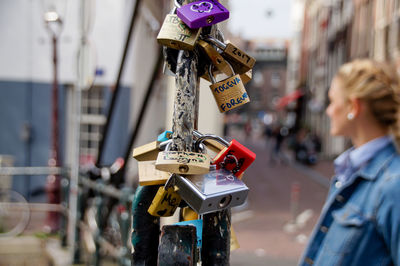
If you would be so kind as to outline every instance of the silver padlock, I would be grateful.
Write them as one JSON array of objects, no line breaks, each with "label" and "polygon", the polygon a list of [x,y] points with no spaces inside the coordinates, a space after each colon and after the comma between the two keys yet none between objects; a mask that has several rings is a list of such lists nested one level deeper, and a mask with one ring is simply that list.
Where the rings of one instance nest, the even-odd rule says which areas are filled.
[{"label": "silver padlock", "polygon": [[188,175],[184,177],[180,175],[176,175],[175,184],[178,188],[178,192],[182,198],[186,201],[189,206],[199,214],[204,214],[238,206],[244,203],[247,197],[249,190],[247,186],[230,171],[223,169],[216,169],[216,167],[212,165],[209,173],[202,175]]}]

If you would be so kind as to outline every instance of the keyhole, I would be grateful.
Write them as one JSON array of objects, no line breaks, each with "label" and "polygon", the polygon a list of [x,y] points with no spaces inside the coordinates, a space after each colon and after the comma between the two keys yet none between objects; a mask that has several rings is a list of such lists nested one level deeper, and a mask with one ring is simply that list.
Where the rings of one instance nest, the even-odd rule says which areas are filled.
[{"label": "keyhole", "polygon": [[231,195],[228,195],[224,197],[220,200],[219,205],[220,208],[224,208],[228,206],[230,204],[232,197]]},{"label": "keyhole", "polygon": [[179,167],[179,171],[182,173],[187,173],[189,171],[189,167],[186,165],[180,165]]},{"label": "keyhole", "polygon": [[214,18],[214,16],[209,16],[208,18],[207,16],[206,22],[209,24],[213,22]]}]

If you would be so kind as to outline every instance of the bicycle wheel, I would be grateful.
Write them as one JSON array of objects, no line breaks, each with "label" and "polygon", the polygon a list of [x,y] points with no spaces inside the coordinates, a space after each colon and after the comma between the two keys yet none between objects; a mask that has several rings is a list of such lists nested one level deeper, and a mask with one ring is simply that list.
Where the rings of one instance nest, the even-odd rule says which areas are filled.
[{"label": "bicycle wheel", "polygon": [[0,190],[0,237],[12,237],[21,234],[25,229],[29,222],[30,216],[30,210],[29,205],[25,198],[19,193],[13,190]]}]

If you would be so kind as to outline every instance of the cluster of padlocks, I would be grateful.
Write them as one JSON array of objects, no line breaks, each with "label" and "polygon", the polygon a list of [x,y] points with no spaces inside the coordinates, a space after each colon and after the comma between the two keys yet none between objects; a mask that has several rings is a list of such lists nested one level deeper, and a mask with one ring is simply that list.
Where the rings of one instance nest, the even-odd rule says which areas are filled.
[{"label": "cluster of padlocks", "polygon": [[[252,163],[256,157],[254,153],[234,139],[230,143],[220,137],[210,134],[202,134],[194,129],[193,134],[193,144],[196,151],[190,152],[169,150],[169,146],[172,142],[170,138],[173,132],[167,131],[160,135],[157,140],[134,149],[133,156],[138,162],[139,184],[143,186],[148,185],[161,185],[148,211],[152,216],[172,216],[182,199],[198,214],[205,214],[240,205],[245,202],[249,189],[241,180],[244,172]],[[212,159],[208,151],[216,154]]]},{"label": "cluster of padlocks", "polygon": [[[157,38],[158,42],[164,46],[172,49],[181,50],[192,50],[197,46],[201,48],[208,60],[208,64],[207,71],[200,76],[212,83],[210,87],[220,112],[224,112],[231,110],[251,101],[244,86],[252,77],[252,69],[255,63],[255,59],[231,43],[225,43],[219,39],[213,37],[204,28],[225,20],[229,18],[229,11],[220,3],[216,0],[205,0],[193,2],[185,5],[181,5],[175,0],[175,8],[166,17]],[[223,74],[229,77],[217,82],[214,75]]]},{"label": "cluster of padlocks", "polygon": [[[148,210],[149,215],[160,217],[172,216],[178,207],[191,207],[182,209],[183,220],[189,221],[197,227],[198,246],[201,246],[202,217],[197,221],[199,215],[215,212],[241,205],[246,201],[249,190],[242,180],[244,172],[254,161],[256,157],[254,153],[234,139],[229,142],[218,136],[211,134],[203,134],[193,129],[190,143],[191,151],[181,151],[173,150],[173,132],[166,131],[158,136],[157,140],[134,149],[133,156],[138,162],[139,185],[143,186],[156,185],[160,186]],[[240,106],[250,101],[244,86],[251,78],[253,66],[256,60],[231,43],[224,43],[222,33],[216,34],[219,38],[212,37],[209,26],[227,19],[230,12],[216,0],[204,0],[182,5],[175,1],[175,8],[166,17],[157,38],[158,42],[164,46],[164,54],[166,63],[171,73],[175,74],[175,67],[171,65],[177,62],[176,58],[168,61],[170,55],[177,56],[176,51],[196,49],[197,53],[201,52],[199,66],[197,70],[198,75],[212,83],[210,87],[220,111],[225,112]],[[216,82],[214,77],[219,74],[228,75],[226,79]],[[237,247],[237,242],[232,228],[231,245]],[[187,222],[181,222],[176,224],[182,225]]]}]

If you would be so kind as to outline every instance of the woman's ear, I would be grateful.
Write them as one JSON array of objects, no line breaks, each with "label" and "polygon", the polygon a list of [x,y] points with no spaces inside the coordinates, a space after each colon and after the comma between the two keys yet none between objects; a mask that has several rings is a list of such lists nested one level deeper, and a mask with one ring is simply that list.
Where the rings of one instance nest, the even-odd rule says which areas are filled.
[{"label": "woman's ear", "polygon": [[351,112],[354,116],[355,117],[359,116],[362,111],[363,111],[364,107],[363,105],[364,103],[361,99],[357,98],[353,97],[355,98],[350,98],[350,114]]}]

